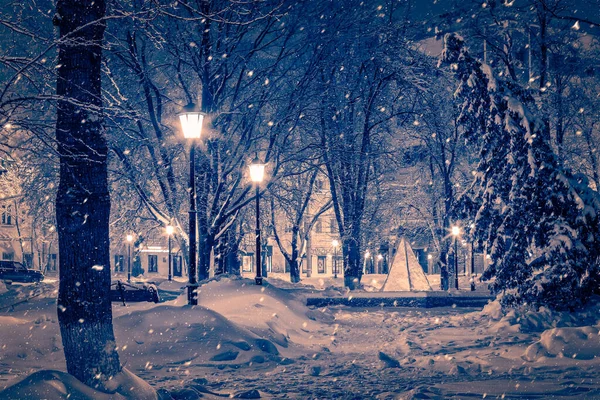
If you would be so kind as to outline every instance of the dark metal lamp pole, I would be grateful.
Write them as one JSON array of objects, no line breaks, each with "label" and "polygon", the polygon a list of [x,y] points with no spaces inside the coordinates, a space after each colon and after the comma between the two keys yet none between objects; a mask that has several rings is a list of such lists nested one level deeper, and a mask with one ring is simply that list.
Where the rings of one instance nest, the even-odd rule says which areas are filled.
[{"label": "dark metal lamp pole", "polygon": [[455,290],[459,290],[458,269],[458,264],[457,243],[457,238],[460,233],[460,228],[456,225],[452,227],[452,233],[454,240],[454,264],[455,286]]},{"label": "dark metal lamp pole", "polygon": [[338,240],[335,239],[332,241],[332,245],[334,249],[333,270],[334,268],[334,279],[337,279],[337,274],[338,270],[337,265],[337,248],[339,244]]},{"label": "dark metal lamp pole", "polygon": [[128,246],[128,273],[127,282],[130,283],[131,281],[131,244],[133,240],[133,236],[131,235],[127,235],[126,240],[127,238]]},{"label": "dark metal lamp pole", "polygon": [[252,181],[255,185],[256,209],[256,274],[255,281],[256,285],[262,285],[263,281],[262,273],[261,250],[260,225],[260,200],[259,202],[260,195],[259,186],[264,178],[264,174],[265,164],[261,162],[257,155],[249,166],[250,170],[250,176]]},{"label": "dark metal lamp pole", "polygon": [[182,112],[179,116],[184,136],[186,139],[190,139],[190,178],[189,182],[190,198],[189,225],[189,251],[188,274],[188,282],[187,289],[188,305],[198,305],[197,292],[198,283],[197,280],[197,261],[196,215],[195,161],[195,140],[201,137],[204,114],[200,112],[195,104],[191,103],[184,107]]},{"label": "dark metal lamp pole", "polygon": [[170,225],[166,227],[166,231],[168,236],[168,281],[172,281],[172,266],[171,251],[172,253],[171,238],[174,231],[174,227]]}]

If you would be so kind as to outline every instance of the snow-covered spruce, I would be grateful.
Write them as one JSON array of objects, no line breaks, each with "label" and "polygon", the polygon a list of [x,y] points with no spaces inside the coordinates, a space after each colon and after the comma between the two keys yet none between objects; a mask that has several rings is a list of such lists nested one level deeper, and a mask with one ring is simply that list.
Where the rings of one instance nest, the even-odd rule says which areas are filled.
[{"label": "snow-covered spruce", "polygon": [[597,192],[591,189],[585,176],[572,174],[560,164],[549,143],[550,131],[543,117],[544,109],[538,109],[534,99],[526,90],[514,82],[495,77],[492,69],[471,56],[458,35],[447,35],[441,63],[450,65],[460,83],[455,93],[461,112],[459,120],[467,140],[478,147],[480,159],[474,184],[461,198],[463,218],[474,221],[474,236],[481,243],[486,243],[492,261],[484,276],[496,278],[491,287],[494,292],[503,294],[503,304],[526,303],[560,309],[572,309],[581,307],[598,287],[600,254],[600,198]]}]

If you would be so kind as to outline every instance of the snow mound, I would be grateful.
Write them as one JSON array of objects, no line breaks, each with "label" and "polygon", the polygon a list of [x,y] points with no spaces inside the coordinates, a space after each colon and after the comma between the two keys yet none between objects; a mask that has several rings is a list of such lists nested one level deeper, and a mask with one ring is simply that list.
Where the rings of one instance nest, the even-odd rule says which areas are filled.
[{"label": "snow mound", "polygon": [[493,320],[501,320],[504,315],[501,304],[498,300],[497,300],[490,302],[486,305],[485,305],[483,309],[480,313],[481,316],[486,316]]},{"label": "snow mound", "polygon": [[543,332],[539,341],[529,346],[522,357],[527,361],[537,361],[543,357],[567,357],[576,359],[587,360],[595,358],[600,352],[600,333],[598,328],[594,326],[586,326],[582,327],[556,328],[547,330]]},{"label": "snow mound", "polygon": [[[492,327],[492,331],[498,332],[503,331],[527,333],[540,332],[553,328],[586,326],[595,325],[600,318],[599,298],[595,297],[584,310],[576,312],[565,312],[553,311],[543,306],[538,310],[526,307],[510,310]],[[499,310],[495,315],[501,315]]]},{"label": "snow mound", "polygon": [[[34,298],[56,298],[58,294],[58,290],[56,282],[50,281],[47,282],[43,281],[42,282],[32,283],[13,283],[7,286],[4,282],[0,282],[0,286],[2,286],[7,290],[3,291],[0,287],[0,294],[13,301],[33,299]],[[5,305],[3,301],[2,303],[3,307]]]},{"label": "snow mound", "polygon": [[272,285],[267,282],[262,286],[255,285],[253,280],[238,278],[222,278],[218,281],[210,281],[199,288],[199,304],[220,314],[228,320],[245,328],[259,336],[267,338],[286,348],[290,342],[305,347],[321,346],[327,344],[329,339],[322,339],[322,332],[329,329],[307,315],[309,310],[300,296],[293,290],[283,290]]},{"label": "snow mound", "polygon": [[40,370],[28,376],[1,392],[0,397],[7,400],[38,399],[55,400],[77,399],[82,400],[125,400],[129,399],[144,400],[157,400],[156,392],[145,382],[124,368],[111,382],[114,387],[114,393],[106,393],[95,390],[84,384],[68,373],[51,370]]},{"label": "snow mound", "polygon": [[28,323],[31,322],[25,319],[12,317],[8,316],[4,316],[0,315],[0,326],[19,325]]},{"label": "snow mound", "polygon": [[[268,340],[260,338],[247,330],[232,323],[219,314],[200,306],[187,306],[159,305],[147,309],[128,312],[114,318],[115,334],[122,363],[146,370],[165,367],[184,369],[192,364],[208,364],[212,362],[224,362],[249,363],[256,356],[277,356],[279,352],[276,346]],[[160,360],[156,360],[155,354],[161,354]]]}]

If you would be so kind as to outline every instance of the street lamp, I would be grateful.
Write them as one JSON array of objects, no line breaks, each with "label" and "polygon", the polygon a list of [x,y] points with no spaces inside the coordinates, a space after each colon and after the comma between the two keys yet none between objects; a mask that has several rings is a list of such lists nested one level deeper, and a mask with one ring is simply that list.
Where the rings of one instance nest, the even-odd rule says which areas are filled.
[{"label": "street lamp", "polygon": [[458,264],[457,243],[457,238],[460,233],[460,229],[459,226],[455,225],[452,227],[452,231],[454,246],[454,265],[455,285],[455,289],[458,290],[459,289],[458,272]]},{"label": "street lamp", "polygon": [[338,240],[334,239],[333,241],[332,239],[332,244],[334,251],[333,261],[334,277],[335,278],[337,279],[337,271],[338,273],[337,266],[337,249],[339,244]]},{"label": "street lamp", "polygon": [[198,285],[196,275],[197,275],[196,260],[197,247],[196,232],[196,199],[195,176],[195,139],[200,139],[202,131],[202,126],[204,115],[193,102],[184,107],[179,116],[184,137],[190,141],[190,169],[189,184],[190,200],[189,223],[189,247],[188,280],[187,290],[188,298],[188,305],[197,305],[198,303],[196,292]]},{"label": "street lamp", "polygon": [[131,281],[131,244],[133,240],[133,236],[129,234],[129,235],[126,236],[126,239],[128,243],[128,276],[127,280],[129,284]]},{"label": "street lamp", "polygon": [[174,234],[174,230],[173,226],[167,226],[166,228],[166,232],[168,236],[168,281],[172,281],[172,268],[171,249],[172,251],[171,243],[171,239],[173,232]]},{"label": "street lamp", "polygon": [[262,285],[263,278],[262,277],[261,248],[260,231],[259,187],[260,183],[263,181],[264,177],[265,164],[261,163],[260,159],[256,156],[249,166],[251,180],[255,185],[256,209],[256,275],[255,279],[256,285]]}]

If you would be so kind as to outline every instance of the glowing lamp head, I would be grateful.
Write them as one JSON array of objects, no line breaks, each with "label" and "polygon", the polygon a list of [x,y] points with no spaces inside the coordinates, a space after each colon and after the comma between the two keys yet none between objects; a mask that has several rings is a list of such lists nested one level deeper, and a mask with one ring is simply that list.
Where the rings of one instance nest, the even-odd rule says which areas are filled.
[{"label": "glowing lamp head", "polygon": [[382,254],[378,254],[377,258],[378,260],[382,260],[383,259],[383,255]]},{"label": "glowing lamp head", "polygon": [[263,181],[264,177],[265,164],[262,163],[258,157],[255,157],[254,159],[249,166],[251,180],[255,183],[259,183]]},{"label": "glowing lamp head", "polygon": [[184,136],[187,139],[198,139],[201,137],[204,115],[194,103],[190,103],[184,107],[179,115],[181,125]]},{"label": "glowing lamp head", "polygon": [[368,250],[365,254],[365,259],[368,259],[371,255],[369,251]]},{"label": "glowing lamp head", "polygon": [[339,246],[339,241],[335,239],[333,240],[332,241],[332,245],[335,249],[336,248]]},{"label": "glowing lamp head", "polygon": [[174,227],[169,225],[169,226],[166,227],[166,231],[167,235],[171,236],[174,232]]},{"label": "glowing lamp head", "polygon": [[131,243],[133,240],[133,236],[131,235],[127,235],[126,238],[127,242]]},{"label": "glowing lamp head", "polygon": [[460,233],[460,228],[457,226],[453,226],[452,229],[452,235],[454,236],[458,236]]}]

